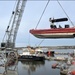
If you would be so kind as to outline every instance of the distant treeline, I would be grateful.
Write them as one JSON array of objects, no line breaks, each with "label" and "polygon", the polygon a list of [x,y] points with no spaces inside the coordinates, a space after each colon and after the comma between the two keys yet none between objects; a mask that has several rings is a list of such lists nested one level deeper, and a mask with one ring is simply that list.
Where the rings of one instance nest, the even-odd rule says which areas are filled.
[{"label": "distant treeline", "polygon": [[[37,46],[32,48],[42,48],[55,49],[75,49],[75,46]],[[28,48],[26,47],[15,47],[15,49],[20,50],[25,49],[23,48]],[[1,49],[6,49],[4,48],[0,48]]]},{"label": "distant treeline", "polygon": [[75,49],[75,46],[40,46],[40,48],[45,48],[56,49]]}]

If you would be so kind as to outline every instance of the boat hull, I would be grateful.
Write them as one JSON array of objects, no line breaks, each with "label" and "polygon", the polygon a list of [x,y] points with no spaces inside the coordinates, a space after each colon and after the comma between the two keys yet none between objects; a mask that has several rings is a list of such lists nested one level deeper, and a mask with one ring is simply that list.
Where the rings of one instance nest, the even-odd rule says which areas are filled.
[{"label": "boat hull", "polygon": [[45,57],[43,56],[38,56],[26,55],[21,55],[23,56],[19,56],[18,60],[27,60],[40,61],[44,61],[45,59]]},{"label": "boat hull", "polygon": [[57,29],[51,28],[53,29],[45,29],[33,30],[35,29],[30,30],[30,33],[34,35],[35,37],[40,38],[74,38],[75,36],[75,28],[55,28]]},{"label": "boat hull", "polygon": [[74,37],[73,33],[68,34],[70,33],[60,33],[54,34],[56,33],[52,34],[34,34],[35,37],[40,38],[74,38]]}]

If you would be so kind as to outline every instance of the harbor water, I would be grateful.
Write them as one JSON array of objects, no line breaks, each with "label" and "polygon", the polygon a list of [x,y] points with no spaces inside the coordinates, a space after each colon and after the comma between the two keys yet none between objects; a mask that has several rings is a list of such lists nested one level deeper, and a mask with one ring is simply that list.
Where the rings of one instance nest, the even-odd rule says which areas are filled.
[{"label": "harbor water", "polygon": [[[15,69],[16,74],[13,73],[11,74],[10,73],[6,75],[13,75],[13,74],[16,75],[62,75],[60,73],[60,69],[57,68],[55,69],[52,68],[52,65],[58,62],[63,62],[61,61],[48,60],[42,61],[28,61],[24,60],[26,61],[22,60],[24,61],[17,61],[17,63],[16,64],[9,67],[9,71],[11,68],[11,71],[14,66],[15,66],[16,70]],[[72,53],[74,49],[63,49],[59,50],[51,50],[53,51],[61,53]],[[58,54],[60,55],[55,55],[56,58],[58,56],[63,57],[68,57],[68,55],[62,55]],[[1,67],[0,70],[2,70]],[[20,52],[19,51],[19,53],[20,53]]]},{"label": "harbor water", "polygon": [[[60,73],[60,69],[54,69],[52,68],[52,64],[54,64],[58,62],[60,62],[60,61],[46,60],[44,61],[34,61],[36,62],[32,61],[18,61],[18,74],[21,75],[62,75]],[[73,51],[73,49],[60,49],[62,50],[58,49],[60,50],[50,50],[53,51],[60,53],[72,53]],[[64,57],[68,57],[68,55],[55,55],[57,58],[57,56]],[[45,49],[45,51],[46,51],[46,50]]]},{"label": "harbor water", "polygon": [[19,61],[18,64],[18,74],[21,75],[60,75],[60,70],[58,69],[52,69],[51,66],[54,62],[55,64],[55,61],[49,61],[45,60],[47,61],[39,61],[41,62],[38,61],[34,62],[30,61],[26,62],[28,61],[21,61],[23,62]]}]

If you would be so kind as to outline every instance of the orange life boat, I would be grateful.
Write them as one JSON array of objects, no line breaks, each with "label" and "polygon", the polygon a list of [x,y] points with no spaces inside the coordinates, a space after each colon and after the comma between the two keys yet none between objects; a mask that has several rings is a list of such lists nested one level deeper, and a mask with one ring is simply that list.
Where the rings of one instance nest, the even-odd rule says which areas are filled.
[{"label": "orange life boat", "polygon": [[71,75],[75,75],[75,70],[74,70],[70,72]]},{"label": "orange life boat", "polygon": [[54,65],[53,63],[52,68],[56,68],[58,64],[58,63],[55,64]]}]

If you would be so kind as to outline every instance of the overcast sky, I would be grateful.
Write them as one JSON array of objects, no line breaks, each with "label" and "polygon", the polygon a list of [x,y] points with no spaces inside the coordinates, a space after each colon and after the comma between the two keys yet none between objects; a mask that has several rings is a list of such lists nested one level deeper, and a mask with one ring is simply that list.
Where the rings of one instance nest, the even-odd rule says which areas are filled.
[{"label": "overcast sky", "polygon": [[[29,31],[30,29],[34,29],[36,26],[43,11],[47,3],[47,0],[42,1],[38,0],[34,1],[35,0],[29,1],[31,0],[27,1],[25,9],[23,15],[20,25],[17,36],[16,41],[16,46],[25,46],[29,45],[34,46],[40,45],[38,44],[43,40],[38,38],[37,38],[30,34]],[[49,18],[58,18],[67,17],[61,8],[56,0],[53,1],[51,0],[48,5],[42,18],[37,28],[37,29],[41,29],[42,27],[42,29],[49,28],[50,26]],[[0,42],[2,41],[4,34],[9,22],[11,15],[12,12],[15,4],[15,0],[10,1],[8,0],[5,1],[5,0],[1,1],[0,2]],[[41,44],[41,46],[55,46],[70,45],[75,45],[75,38],[71,39],[45,39]],[[63,1],[59,1],[66,12],[74,24],[75,26],[75,1],[73,0],[72,1],[70,0],[67,1],[67,0],[66,1],[62,0]],[[61,23],[62,27],[64,27],[64,24],[70,24],[70,26],[72,26],[70,22],[71,21],[67,21],[69,22]],[[57,22],[57,26],[59,25]]]}]

